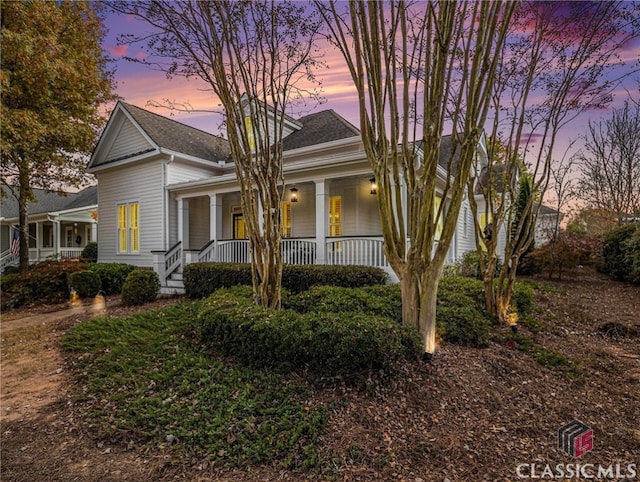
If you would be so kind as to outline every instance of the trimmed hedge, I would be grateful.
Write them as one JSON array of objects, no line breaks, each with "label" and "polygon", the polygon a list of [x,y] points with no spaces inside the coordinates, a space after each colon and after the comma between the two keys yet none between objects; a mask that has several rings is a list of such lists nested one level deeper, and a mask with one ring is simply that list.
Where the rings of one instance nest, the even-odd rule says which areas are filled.
[{"label": "trimmed hedge", "polygon": [[89,270],[97,273],[100,277],[102,285],[101,284],[101,289],[108,295],[120,294],[127,277],[135,268],[135,266],[121,263],[95,263],[89,265]]},{"label": "trimmed hedge", "polygon": [[391,369],[399,359],[419,357],[420,343],[414,328],[403,326],[388,318],[360,313],[337,313],[325,312],[301,314],[289,309],[273,310],[258,306],[252,302],[251,289],[246,286],[219,290],[204,301],[199,317],[202,341],[206,346],[222,354],[233,356],[244,364],[259,367],[275,367],[293,369],[306,369],[318,376],[353,376],[369,370]]},{"label": "trimmed hedge", "polygon": [[69,289],[73,288],[81,298],[85,298],[94,297],[101,290],[101,280],[99,274],[92,271],[79,271],[70,274],[68,278]]},{"label": "trimmed hedge", "polygon": [[81,253],[81,258],[86,261],[94,263],[97,262],[98,256],[98,244],[95,242],[89,242],[84,248]]},{"label": "trimmed hedge", "polygon": [[138,305],[155,300],[159,291],[159,279],[156,271],[141,269],[134,269],[127,277],[123,286],[121,300],[125,306]]},{"label": "trimmed hedge", "polygon": [[4,308],[13,308],[38,301],[44,301],[56,303],[65,301],[69,299],[68,276],[73,272],[86,270],[88,266],[80,262],[65,260],[60,261],[54,260],[49,260],[32,265],[10,282],[10,292],[14,294]]},{"label": "trimmed hedge", "polygon": [[[388,275],[382,269],[364,266],[335,266],[313,265],[283,265],[282,287],[292,293],[298,293],[306,290],[315,285],[329,285],[347,287],[360,287],[387,283]],[[187,295],[193,298],[204,298],[219,289],[240,285],[252,285],[251,266],[247,264],[219,263],[195,263],[186,266],[184,270],[184,284]]]}]

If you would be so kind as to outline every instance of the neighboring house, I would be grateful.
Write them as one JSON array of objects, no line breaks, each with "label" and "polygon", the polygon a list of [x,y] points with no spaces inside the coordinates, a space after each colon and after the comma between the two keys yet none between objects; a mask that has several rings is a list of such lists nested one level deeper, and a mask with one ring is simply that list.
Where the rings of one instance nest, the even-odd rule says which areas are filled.
[{"label": "neighboring house", "polygon": [[[62,193],[33,188],[35,200],[30,203],[28,209],[29,237],[28,241],[30,263],[52,258],[77,259],[88,242],[97,240],[97,186],[93,186],[76,193]],[[10,252],[11,239],[14,228],[19,224],[17,200],[9,189],[2,185],[3,195],[0,199],[0,250],[2,254],[2,269],[9,265],[14,265],[18,263],[17,255]]]},{"label": "neighboring house", "polygon": [[548,206],[541,204],[539,208],[535,232],[534,244],[536,248],[548,243],[553,239],[556,229],[562,222],[564,215],[562,212]]},{"label": "neighboring house", "polygon": [[[94,152],[87,170],[98,178],[100,217],[98,229],[99,262],[122,262],[153,268],[160,274],[162,284],[181,285],[178,274],[185,263],[205,261],[249,262],[249,251],[236,176],[226,140],[120,101],[116,106]],[[295,119],[287,119],[284,142],[284,173],[287,185],[282,208],[283,239],[282,246],[285,262],[300,264],[353,264],[377,266],[392,272],[385,257],[374,183],[358,129],[332,110],[326,110]],[[473,219],[469,205],[465,199],[448,259],[451,263],[474,246]],[[444,187],[445,160],[439,172],[439,188]],[[478,151],[480,164],[487,156],[482,142]],[[444,138],[442,159],[448,159],[443,153],[450,147],[449,138]],[[176,283],[168,281],[172,274]]]}]

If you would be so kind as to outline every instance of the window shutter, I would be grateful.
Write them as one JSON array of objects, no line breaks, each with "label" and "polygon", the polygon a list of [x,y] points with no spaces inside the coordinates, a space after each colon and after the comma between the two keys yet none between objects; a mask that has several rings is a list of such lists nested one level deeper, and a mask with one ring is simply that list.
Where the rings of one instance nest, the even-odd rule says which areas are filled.
[{"label": "window shutter", "polygon": [[129,205],[130,211],[130,221],[131,243],[131,252],[139,253],[139,203],[133,203]]},{"label": "window shutter", "polygon": [[118,252],[127,252],[127,205],[118,205]]},{"label": "window shutter", "polygon": [[329,235],[336,237],[342,236],[341,196],[333,196],[330,198],[329,227]]},{"label": "window shutter", "polygon": [[[443,212],[440,217],[437,218],[436,230],[435,235],[435,241],[439,241],[442,233],[443,227]],[[438,215],[438,211],[440,208],[442,202],[442,198],[438,196],[435,196],[434,205],[434,217]]]},{"label": "window shutter", "polygon": [[282,202],[280,214],[281,214],[281,224],[282,236],[286,238],[291,237],[292,233],[291,222],[291,202],[286,201]]}]

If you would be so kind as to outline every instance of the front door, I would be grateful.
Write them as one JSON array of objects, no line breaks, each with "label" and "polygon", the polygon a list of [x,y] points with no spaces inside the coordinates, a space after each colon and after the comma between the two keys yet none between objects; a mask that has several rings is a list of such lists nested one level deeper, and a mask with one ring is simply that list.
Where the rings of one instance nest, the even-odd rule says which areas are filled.
[{"label": "front door", "polygon": [[233,213],[233,239],[245,239],[247,238],[246,234],[244,217],[242,213]]}]

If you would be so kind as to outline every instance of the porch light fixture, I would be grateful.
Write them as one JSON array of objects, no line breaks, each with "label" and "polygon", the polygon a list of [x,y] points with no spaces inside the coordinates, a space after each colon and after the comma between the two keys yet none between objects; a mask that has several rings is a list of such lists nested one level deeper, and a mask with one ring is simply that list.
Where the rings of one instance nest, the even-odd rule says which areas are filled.
[{"label": "porch light fixture", "polygon": [[375,177],[371,178],[370,179],[370,194],[372,195],[376,195],[377,193],[377,185]]},{"label": "porch light fixture", "polygon": [[295,186],[290,189],[291,194],[290,197],[290,201],[293,202],[298,202],[298,190]]}]

